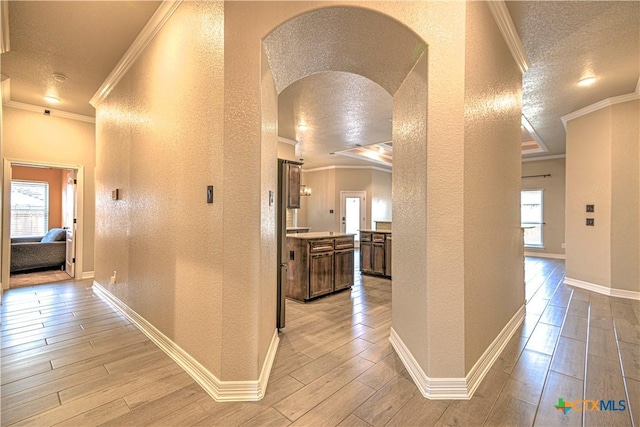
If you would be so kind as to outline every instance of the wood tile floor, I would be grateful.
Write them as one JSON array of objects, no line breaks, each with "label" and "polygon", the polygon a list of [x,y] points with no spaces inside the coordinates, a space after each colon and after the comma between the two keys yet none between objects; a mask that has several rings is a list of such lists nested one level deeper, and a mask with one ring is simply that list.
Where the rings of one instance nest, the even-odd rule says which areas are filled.
[{"label": "wood tile floor", "polygon": [[[307,304],[287,303],[288,319],[264,400],[258,402],[216,403],[173,362],[129,322],[91,292],[91,281],[63,282],[6,291],[1,310],[1,425],[56,425],[157,425],[161,426],[204,425],[285,425],[332,426],[400,425],[404,426],[487,425],[529,426],[582,425],[591,426],[640,425],[640,305],[635,301],[607,297],[563,285],[564,265],[560,260],[526,259],[527,313],[525,321],[470,401],[432,401],[422,398],[388,342],[391,314],[391,283],[387,280],[357,275],[357,283],[351,290]],[[566,401],[586,398],[626,400],[625,411],[572,411],[565,415],[554,408],[561,396]]]}]

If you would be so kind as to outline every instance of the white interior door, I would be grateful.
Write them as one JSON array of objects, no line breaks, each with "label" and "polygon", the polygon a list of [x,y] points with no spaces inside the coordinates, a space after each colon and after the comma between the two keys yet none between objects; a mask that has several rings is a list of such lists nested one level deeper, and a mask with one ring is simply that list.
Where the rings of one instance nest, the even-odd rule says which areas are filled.
[{"label": "white interior door", "polygon": [[63,227],[67,230],[66,243],[66,257],[65,270],[71,277],[75,277],[75,243],[77,209],[76,173],[74,169],[66,171],[62,194],[63,200]]},{"label": "white interior door", "polygon": [[344,233],[350,233],[355,234],[355,240],[357,245],[359,242],[359,230],[366,228],[366,191],[341,191],[341,208],[340,213],[341,223],[341,227],[340,231]]}]

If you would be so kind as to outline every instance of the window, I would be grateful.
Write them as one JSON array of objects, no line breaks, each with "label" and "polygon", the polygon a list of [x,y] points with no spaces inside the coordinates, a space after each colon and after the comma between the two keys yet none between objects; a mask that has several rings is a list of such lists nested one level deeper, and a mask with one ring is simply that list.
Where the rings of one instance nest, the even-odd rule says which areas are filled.
[{"label": "window", "polygon": [[543,232],[542,228],[543,222],[543,190],[523,190],[521,193],[521,225],[525,227],[524,234],[524,244],[528,247],[543,247]]},{"label": "window", "polygon": [[45,182],[11,180],[11,237],[43,236],[47,233],[48,229],[49,193],[49,184]]}]

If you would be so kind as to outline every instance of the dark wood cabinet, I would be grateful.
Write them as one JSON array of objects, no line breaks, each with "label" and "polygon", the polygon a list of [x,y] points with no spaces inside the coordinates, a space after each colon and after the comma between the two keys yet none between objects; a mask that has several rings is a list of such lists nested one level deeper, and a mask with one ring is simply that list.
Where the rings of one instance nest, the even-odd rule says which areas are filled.
[{"label": "dark wood cabinet", "polygon": [[344,250],[336,250],[334,254],[335,268],[334,290],[339,290],[347,288],[353,285],[354,279],[354,249],[346,249]]},{"label": "dark wood cabinet", "polygon": [[287,248],[289,252],[286,293],[286,297],[303,302],[307,300],[351,287],[354,279],[354,235],[346,236],[341,234],[334,237],[328,233],[302,233],[287,236]]},{"label": "dark wood cabinet", "polygon": [[309,297],[312,298],[326,294],[327,294],[333,291],[334,270],[334,255],[333,250],[329,252],[319,253],[311,255],[310,260],[309,276],[310,278],[310,288]]},{"label": "dark wood cabinet", "polygon": [[390,273],[386,272],[391,270],[386,265],[386,242],[389,234],[372,231],[360,231],[360,261],[361,273],[365,274],[378,275],[390,277]]},{"label": "dark wood cabinet", "polygon": [[288,193],[287,200],[287,208],[292,209],[300,209],[300,197],[301,169],[301,165],[289,163],[288,165],[287,180]]}]

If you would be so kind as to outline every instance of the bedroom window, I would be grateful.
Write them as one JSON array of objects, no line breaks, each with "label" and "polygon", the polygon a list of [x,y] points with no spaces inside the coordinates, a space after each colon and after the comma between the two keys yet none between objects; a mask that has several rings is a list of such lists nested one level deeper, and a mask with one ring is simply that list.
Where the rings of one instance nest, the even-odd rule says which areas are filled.
[{"label": "bedroom window", "polygon": [[524,247],[543,248],[543,190],[521,190],[521,226],[525,227],[524,234]]},{"label": "bedroom window", "polygon": [[48,232],[49,194],[49,184],[45,182],[11,180],[11,237],[20,237],[43,236]]}]

